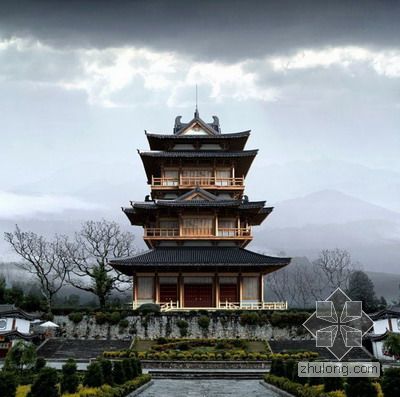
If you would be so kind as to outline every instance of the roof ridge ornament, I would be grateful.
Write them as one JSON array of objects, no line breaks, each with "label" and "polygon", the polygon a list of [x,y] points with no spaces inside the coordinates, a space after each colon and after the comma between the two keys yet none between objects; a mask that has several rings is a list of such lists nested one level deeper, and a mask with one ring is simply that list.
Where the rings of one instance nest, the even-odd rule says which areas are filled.
[{"label": "roof ridge ornament", "polygon": [[199,119],[198,102],[198,86],[196,83],[196,95],[195,99],[196,97],[195,108],[194,117],[195,119]]}]

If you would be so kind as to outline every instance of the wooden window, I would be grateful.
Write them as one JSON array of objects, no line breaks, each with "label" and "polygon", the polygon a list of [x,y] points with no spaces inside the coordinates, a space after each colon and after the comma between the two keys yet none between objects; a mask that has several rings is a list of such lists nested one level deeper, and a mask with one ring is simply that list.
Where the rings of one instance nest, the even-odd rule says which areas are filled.
[{"label": "wooden window", "polygon": [[182,170],[182,184],[184,185],[193,186],[191,185],[203,186],[212,185],[212,169],[195,168],[191,168]]},{"label": "wooden window", "polygon": [[178,186],[179,177],[179,173],[177,169],[165,169],[164,172],[163,186]]},{"label": "wooden window", "polygon": [[219,219],[218,220],[218,234],[219,236],[230,237],[234,237],[236,234],[237,228],[236,230],[237,224],[237,223],[236,219],[232,218],[221,218]]},{"label": "wooden window", "polygon": [[185,217],[183,220],[183,226],[182,230],[184,236],[213,236],[213,218],[209,217],[210,218],[204,218],[192,217],[194,218]]},{"label": "wooden window", "polygon": [[215,184],[218,186],[229,186],[231,183],[231,170],[229,169],[217,169],[216,172],[216,179]]},{"label": "wooden window", "polygon": [[143,301],[153,301],[154,299],[154,277],[152,276],[138,276],[137,278],[138,294],[138,300]]},{"label": "wooden window", "polygon": [[243,276],[242,287],[242,300],[253,301],[257,301],[258,303],[259,297],[259,277],[255,276],[249,277],[251,276],[245,276],[244,278]]}]

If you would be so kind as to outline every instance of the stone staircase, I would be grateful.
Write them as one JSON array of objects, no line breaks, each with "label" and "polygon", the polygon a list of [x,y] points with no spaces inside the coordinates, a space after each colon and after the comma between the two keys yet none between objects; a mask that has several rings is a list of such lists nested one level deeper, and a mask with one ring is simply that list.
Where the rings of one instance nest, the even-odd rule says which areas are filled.
[{"label": "stone staircase", "polygon": [[216,370],[170,370],[165,370],[156,369],[147,371],[151,375],[153,379],[189,379],[193,380],[198,379],[231,379],[238,380],[261,379],[266,372],[265,370],[222,370],[224,369]]}]

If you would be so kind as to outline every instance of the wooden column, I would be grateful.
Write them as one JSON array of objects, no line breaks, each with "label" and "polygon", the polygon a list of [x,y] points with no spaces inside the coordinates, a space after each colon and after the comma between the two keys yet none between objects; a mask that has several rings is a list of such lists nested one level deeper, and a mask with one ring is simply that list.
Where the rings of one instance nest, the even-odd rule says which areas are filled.
[{"label": "wooden column", "polygon": [[137,277],[136,273],[133,273],[132,278],[132,289],[133,307],[135,309],[137,305],[138,290],[137,285]]},{"label": "wooden column", "polygon": [[216,273],[214,277],[214,284],[215,288],[214,293],[215,307],[217,308],[219,307],[220,299],[220,295],[219,278],[218,273]]},{"label": "wooden column", "polygon": [[159,277],[158,273],[155,273],[154,279],[155,291],[155,302],[157,305],[160,301],[160,288]]},{"label": "wooden column", "polygon": [[260,302],[263,302],[264,300],[264,275],[262,274],[260,274],[259,292],[259,298]]},{"label": "wooden column", "polygon": [[243,278],[241,273],[239,273],[238,277],[238,281],[239,295],[238,293],[239,299],[239,303],[241,306],[242,300],[242,284]]},{"label": "wooden column", "polygon": [[183,287],[184,289],[183,282],[183,277],[181,273],[179,273],[178,278],[178,293],[179,303],[179,307],[183,307],[184,303],[184,294]]}]

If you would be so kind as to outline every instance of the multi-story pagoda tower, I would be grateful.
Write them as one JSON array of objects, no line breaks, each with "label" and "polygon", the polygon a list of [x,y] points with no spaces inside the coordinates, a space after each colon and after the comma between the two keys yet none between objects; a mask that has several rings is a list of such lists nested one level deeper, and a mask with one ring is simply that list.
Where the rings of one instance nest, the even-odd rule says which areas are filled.
[{"label": "multi-story pagoda tower", "polygon": [[131,202],[131,207],[122,209],[132,224],[144,227],[144,239],[149,248],[147,252],[128,258],[111,260],[110,264],[123,273],[133,277],[133,297],[134,307],[149,302],[160,304],[163,309],[198,308],[214,309],[219,308],[233,309],[242,308],[286,308],[286,303],[266,303],[263,298],[263,276],[288,264],[291,259],[266,256],[252,252],[244,248],[252,239],[252,227],[261,224],[274,208],[265,206],[265,201],[251,201],[244,195],[245,179],[253,160],[257,154],[257,150],[243,150],[251,131],[235,133],[221,133],[218,117],[213,116],[213,123],[204,123],[196,109],[193,119],[187,123],[181,123],[181,116],[176,118],[173,134],[163,135],[146,132],[151,151],[139,151],[152,192],[143,202]]}]

